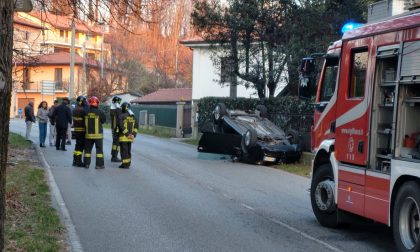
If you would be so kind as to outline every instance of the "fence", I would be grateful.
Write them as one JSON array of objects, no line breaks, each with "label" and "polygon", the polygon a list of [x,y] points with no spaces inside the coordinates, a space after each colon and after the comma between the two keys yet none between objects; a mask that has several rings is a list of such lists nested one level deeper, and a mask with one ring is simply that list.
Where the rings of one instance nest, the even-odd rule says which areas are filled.
[{"label": "fence", "polygon": [[[148,122],[151,117],[149,116],[153,114],[154,120],[154,125],[159,126],[170,128],[176,128],[177,114],[177,105],[158,105],[152,104],[154,105],[132,105],[131,109],[141,124],[144,120],[140,119],[140,111],[147,111],[148,117]],[[188,104],[184,106],[183,129],[185,133],[191,133],[191,105]],[[109,106],[101,106],[101,110],[102,110],[106,113],[108,123],[110,121]],[[147,123],[150,124],[150,122]]]}]

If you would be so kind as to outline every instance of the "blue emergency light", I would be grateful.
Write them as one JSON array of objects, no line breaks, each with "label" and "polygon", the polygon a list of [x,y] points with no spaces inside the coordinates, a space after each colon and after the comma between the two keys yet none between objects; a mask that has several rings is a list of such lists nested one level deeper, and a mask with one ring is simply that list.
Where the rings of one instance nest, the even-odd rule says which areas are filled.
[{"label": "blue emergency light", "polygon": [[347,22],[349,23],[344,24],[341,30],[341,31],[343,34],[348,31],[355,29],[362,26],[364,24],[352,22]]}]

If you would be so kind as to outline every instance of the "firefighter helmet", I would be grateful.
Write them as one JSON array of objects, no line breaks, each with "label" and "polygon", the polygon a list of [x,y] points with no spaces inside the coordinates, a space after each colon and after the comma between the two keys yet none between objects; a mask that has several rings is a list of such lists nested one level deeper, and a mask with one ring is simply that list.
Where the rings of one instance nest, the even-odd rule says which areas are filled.
[{"label": "firefighter helmet", "polygon": [[121,97],[117,96],[114,96],[112,99],[112,103],[115,103],[120,104],[122,100]]},{"label": "firefighter helmet", "polygon": [[126,102],[123,102],[121,105],[122,112],[125,113],[129,111],[130,109],[130,103]]},{"label": "firefighter helmet", "polygon": [[89,102],[90,106],[98,108],[96,107],[99,107],[99,103],[100,103],[98,98],[96,96],[92,96],[89,100]]},{"label": "firefighter helmet", "polygon": [[77,101],[77,105],[82,106],[84,106],[86,103],[86,97],[84,96],[78,96],[76,100]]}]

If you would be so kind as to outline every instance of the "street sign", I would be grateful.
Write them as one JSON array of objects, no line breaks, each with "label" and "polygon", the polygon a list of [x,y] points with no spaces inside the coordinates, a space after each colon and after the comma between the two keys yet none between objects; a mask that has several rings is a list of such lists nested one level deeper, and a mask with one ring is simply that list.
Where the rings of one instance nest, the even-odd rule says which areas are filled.
[{"label": "street sign", "polygon": [[56,82],[52,81],[42,81],[41,84],[41,91],[42,95],[54,95],[55,93],[55,86]]}]

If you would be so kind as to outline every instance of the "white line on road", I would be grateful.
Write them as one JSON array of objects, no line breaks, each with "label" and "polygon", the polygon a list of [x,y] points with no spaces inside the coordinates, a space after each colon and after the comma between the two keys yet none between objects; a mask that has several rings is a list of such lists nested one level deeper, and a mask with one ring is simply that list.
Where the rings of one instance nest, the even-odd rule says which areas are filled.
[{"label": "white line on road", "polygon": [[291,226],[288,224],[274,218],[270,217],[263,216],[262,214],[257,213],[257,211],[252,207],[246,204],[242,203],[240,205],[247,209],[262,217],[267,219],[287,229],[302,236],[307,239],[315,242],[327,248],[332,251],[338,252],[342,252],[344,251],[340,249],[329,244],[302,231],[296,228]]}]

